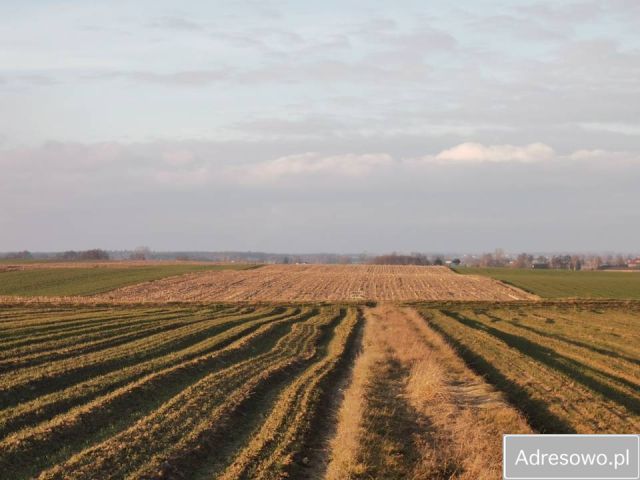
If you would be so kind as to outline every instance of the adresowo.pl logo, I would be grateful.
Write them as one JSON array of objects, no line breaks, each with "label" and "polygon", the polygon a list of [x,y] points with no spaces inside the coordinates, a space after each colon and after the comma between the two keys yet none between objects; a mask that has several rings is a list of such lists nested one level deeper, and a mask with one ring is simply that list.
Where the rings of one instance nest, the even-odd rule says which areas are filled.
[{"label": "adresowo.pl logo", "polygon": [[640,480],[640,435],[503,435],[503,475],[505,480]]}]

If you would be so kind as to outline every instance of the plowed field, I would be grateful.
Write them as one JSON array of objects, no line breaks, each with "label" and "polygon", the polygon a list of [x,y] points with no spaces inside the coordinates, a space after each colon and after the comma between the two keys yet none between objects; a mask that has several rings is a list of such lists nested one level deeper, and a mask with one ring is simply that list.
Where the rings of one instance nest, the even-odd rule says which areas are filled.
[{"label": "plowed field", "polygon": [[0,311],[0,477],[15,480],[36,477],[42,479],[277,478],[305,465],[291,460],[304,453],[310,438],[310,424],[318,415],[322,392],[345,366],[345,359],[362,321],[354,308],[326,307],[289,307],[233,308],[212,306],[205,308],[143,308],[115,309],[83,308],[59,309],[9,308]]},{"label": "plowed field", "polygon": [[406,307],[385,303],[372,307],[340,304],[220,305],[4,305],[0,307],[0,478],[77,480],[128,479],[298,479],[359,480],[385,478],[484,480],[501,479],[501,441],[503,433],[634,433],[640,424],[638,305],[598,306],[579,304],[433,302]]},{"label": "plowed field", "polygon": [[168,301],[222,301],[295,302],[376,300],[382,301],[459,300],[484,300],[503,301],[533,299],[538,298],[533,295],[486,277],[456,274],[446,267],[363,265],[274,265],[252,270],[240,271],[205,271],[127,286],[93,298],[102,301],[159,302]]}]

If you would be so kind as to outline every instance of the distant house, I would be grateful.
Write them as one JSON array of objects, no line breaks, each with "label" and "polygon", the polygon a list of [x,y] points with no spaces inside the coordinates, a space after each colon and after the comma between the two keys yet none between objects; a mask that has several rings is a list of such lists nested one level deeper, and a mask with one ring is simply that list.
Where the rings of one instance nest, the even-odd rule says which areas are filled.
[{"label": "distant house", "polygon": [[535,262],[531,263],[531,268],[534,269],[548,269],[549,267],[549,263],[545,262]]},{"label": "distant house", "polygon": [[627,262],[627,267],[630,268],[636,268],[640,269],[640,257],[634,259],[632,259]]}]

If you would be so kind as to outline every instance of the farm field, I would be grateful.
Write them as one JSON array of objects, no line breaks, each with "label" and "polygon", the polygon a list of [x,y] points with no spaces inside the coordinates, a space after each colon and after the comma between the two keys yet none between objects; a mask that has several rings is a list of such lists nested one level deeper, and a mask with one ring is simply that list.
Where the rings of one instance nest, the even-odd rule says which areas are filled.
[{"label": "farm field", "polygon": [[314,467],[311,452],[311,427],[318,434],[318,414],[325,389],[329,389],[343,371],[362,321],[355,308],[332,306],[229,307],[213,306],[196,308],[7,308],[0,310],[1,371],[0,390],[0,468],[4,478],[19,479],[36,477],[44,479],[120,478],[272,478],[287,474],[300,479],[296,472]]},{"label": "farm field", "polygon": [[232,264],[224,265],[189,263],[162,264],[158,262],[148,265],[143,262],[81,263],[66,262],[68,263],[35,263],[0,266],[0,295],[35,296],[56,296],[93,295],[128,285],[199,271],[252,268],[253,266]]},{"label": "farm field", "polygon": [[418,308],[432,329],[442,334],[474,370],[507,396],[523,413],[532,427],[543,433],[637,433],[640,429],[640,308],[639,304],[614,307],[568,305],[558,304],[550,306],[536,305],[519,306],[495,305],[466,306],[450,304],[444,308],[425,306]]},{"label": "farm field", "polygon": [[444,267],[369,265],[267,265],[258,269],[238,271],[205,271],[121,288],[95,297],[97,301],[161,302],[166,301],[227,302],[331,302],[354,301],[465,300],[525,300],[538,298],[533,295],[485,277],[459,275]]},{"label": "farm field", "polygon": [[301,304],[59,305],[36,304],[0,306],[0,468],[6,478],[75,479],[247,479],[308,478],[321,479],[420,478],[500,479],[502,433],[637,432],[640,427],[640,304],[602,305],[526,302],[449,302],[380,305]]},{"label": "farm field", "polygon": [[628,271],[587,271],[543,270],[501,268],[455,268],[459,273],[464,274],[485,276],[499,280],[545,298],[583,298],[640,299],[640,272]]}]

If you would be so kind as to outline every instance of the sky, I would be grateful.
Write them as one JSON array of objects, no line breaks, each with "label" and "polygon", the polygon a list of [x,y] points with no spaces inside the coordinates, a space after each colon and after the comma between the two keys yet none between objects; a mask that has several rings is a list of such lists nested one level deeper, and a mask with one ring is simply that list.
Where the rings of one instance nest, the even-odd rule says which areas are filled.
[{"label": "sky", "polygon": [[329,0],[324,2],[261,0],[168,1],[4,0],[0,4],[0,251],[24,250],[45,251],[94,248],[123,249],[145,244],[155,250],[246,250],[280,252],[481,252],[501,248],[511,251],[640,252],[640,4],[637,0],[511,1],[482,0],[438,1]]}]

